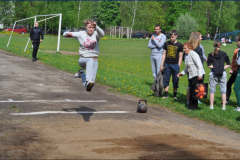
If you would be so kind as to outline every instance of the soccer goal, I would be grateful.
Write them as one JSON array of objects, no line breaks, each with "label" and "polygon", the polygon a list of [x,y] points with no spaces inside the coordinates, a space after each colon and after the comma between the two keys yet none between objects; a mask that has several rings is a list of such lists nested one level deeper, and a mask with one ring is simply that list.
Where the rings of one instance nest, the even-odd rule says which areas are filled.
[{"label": "soccer goal", "polygon": [[[59,52],[60,44],[60,39],[61,29],[62,17],[62,13],[58,13],[60,14],[54,14],[42,15],[38,15],[31,17],[19,20],[14,22],[14,24],[10,37],[8,42],[7,47],[9,46],[13,31],[17,22],[23,21],[29,19],[34,18],[34,23],[37,22],[41,22],[55,17],[59,16],[59,23],[58,36],[57,51],[58,52]],[[48,18],[47,18],[37,21],[37,17],[45,17],[43,16],[47,17],[48,16],[52,16]],[[25,53],[28,46],[30,39],[31,38],[29,38],[25,48],[24,51]]]},{"label": "soccer goal", "polygon": [[[126,35],[126,38],[131,39],[132,31],[132,27],[128,27],[116,26],[112,26],[114,27],[110,27],[110,37],[115,38],[117,37],[117,33],[119,38],[123,38],[124,35]],[[118,28],[118,32],[117,30]]]}]

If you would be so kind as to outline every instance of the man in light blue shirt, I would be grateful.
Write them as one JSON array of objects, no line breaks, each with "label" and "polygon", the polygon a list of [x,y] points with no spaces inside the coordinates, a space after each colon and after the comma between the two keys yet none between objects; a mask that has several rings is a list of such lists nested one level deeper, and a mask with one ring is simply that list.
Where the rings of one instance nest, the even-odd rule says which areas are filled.
[{"label": "man in light blue shirt", "polygon": [[155,28],[155,34],[153,35],[152,36],[147,47],[151,49],[151,54],[150,59],[151,61],[152,73],[154,77],[154,81],[160,69],[162,59],[162,55],[164,50],[163,49],[164,44],[166,41],[166,37],[161,31],[160,25],[156,25]]}]

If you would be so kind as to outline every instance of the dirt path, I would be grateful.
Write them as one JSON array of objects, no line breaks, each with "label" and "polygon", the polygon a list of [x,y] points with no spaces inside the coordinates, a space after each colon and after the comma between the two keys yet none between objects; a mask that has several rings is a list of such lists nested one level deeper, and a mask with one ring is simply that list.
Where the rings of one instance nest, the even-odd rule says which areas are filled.
[{"label": "dirt path", "polygon": [[[230,131],[226,129],[173,113],[160,107],[153,107],[149,106],[147,114],[136,113],[137,103],[139,99],[128,95],[118,95],[107,91],[108,87],[103,86],[96,84],[90,93],[85,91],[81,83],[81,79],[74,79],[73,75],[50,67],[42,64],[38,61],[33,63],[30,59],[15,56],[0,50],[0,86],[1,90],[0,103],[0,158],[47,159],[177,159],[239,159],[240,147],[240,134]],[[29,114],[34,112],[34,116]]]}]

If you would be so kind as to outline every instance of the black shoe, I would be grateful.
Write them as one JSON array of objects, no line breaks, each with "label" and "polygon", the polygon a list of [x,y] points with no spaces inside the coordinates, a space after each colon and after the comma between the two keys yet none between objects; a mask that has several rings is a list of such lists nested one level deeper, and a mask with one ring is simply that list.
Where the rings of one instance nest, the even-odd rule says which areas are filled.
[{"label": "black shoe", "polygon": [[[229,102],[227,100],[225,105],[229,104]],[[224,103],[221,102],[220,104],[222,105]]]},{"label": "black shoe", "polygon": [[94,85],[94,83],[92,81],[85,84],[88,85],[86,87],[86,91],[89,91],[89,93]]},{"label": "black shoe", "polygon": [[37,61],[37,59],[35,58],[33,58],[32,61],[33,62]]}]

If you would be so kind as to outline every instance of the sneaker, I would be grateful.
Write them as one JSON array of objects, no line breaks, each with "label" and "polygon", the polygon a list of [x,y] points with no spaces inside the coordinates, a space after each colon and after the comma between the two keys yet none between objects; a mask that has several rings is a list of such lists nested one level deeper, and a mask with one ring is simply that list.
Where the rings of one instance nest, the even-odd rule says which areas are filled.
[{"label": "sneaker", "polygon": [[86,83],[86,91],[89,91],[89,93],[94,85],[94,82],[90,81],[91,82]]},{"label": "sneaker", "polygon": [[33,58],[32,61],[33,62],[37,61],[37,59],[35,58]]},{"label": "sneaker", "polygon": [[169,97],[167,95],[167,97],[166,98],[165,96],[161,98],[165,99]]},{"label": "sneaker", "polygon": [[82,69],[80,69],[74,76],[74,78],[81,78],[81,77],[80,73],[85,71]]},{"label": "sneaker", "polygon": [[210,107],[210,109],[214,109],[214,107]]},{"label": "sneaker", "polygon": [[198,103],[201,104],[201,103],[198,99]]},{"label": "sneaker", "polygon": [[222,107],[222,110],[226,110],[226,107]]},{"label": "sneaker", "polygon": [[238,107],[233,111],[240,111],[240,107]]},{"label": "sneaker", "polygon": [[177,100],[177,97],[173,97],[173,99]]}]

